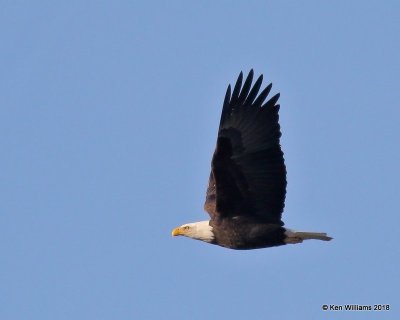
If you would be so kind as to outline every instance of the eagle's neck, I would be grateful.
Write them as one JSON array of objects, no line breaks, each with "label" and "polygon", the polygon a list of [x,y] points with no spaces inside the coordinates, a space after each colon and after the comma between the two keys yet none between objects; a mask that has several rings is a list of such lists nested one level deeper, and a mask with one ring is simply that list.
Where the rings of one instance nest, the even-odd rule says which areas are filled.
[{"label": "eagle's neck", "polygon": [[213,231],[213,227],[209,226],[209,221],[199,221],[201,222],[196,222],[189,224],[187,224],[191,226],[191,231],[187,236],[194,239],[203,241],[208,242],[213,242],[213,241],[215,237]]}]

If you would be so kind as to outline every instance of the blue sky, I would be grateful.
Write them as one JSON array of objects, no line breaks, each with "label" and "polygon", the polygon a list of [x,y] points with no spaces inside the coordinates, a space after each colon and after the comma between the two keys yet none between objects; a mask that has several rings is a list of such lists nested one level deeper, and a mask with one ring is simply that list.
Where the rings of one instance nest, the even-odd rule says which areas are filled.
[{"label": "blue sky", "polygon": [[[398,299],[399,271],[398,225],[400,189],[399,148],[400,3],[396,1],[172,1],[168,2],[110,1],[3,1],[0,13],[0,145],[1,149],[0,208],[0,319],[19,319],[259,319],[393,319],[400,314]],[[280,92],[282,143],[288,170],[288,190],[284,219],[287,227],[302,230],[325,231],[335,238],[331,243],[315,242],[246,252],[229,250],[182,238],[172,238],[170,232],[174,226],[207,218],[202,208],[223,97],[228,83],[233,83],[241,69],[246,73],[252,68],[273,84],[272,93]],[[390,304],[391,311],[371,312],[321,311],[322,304]]]}]

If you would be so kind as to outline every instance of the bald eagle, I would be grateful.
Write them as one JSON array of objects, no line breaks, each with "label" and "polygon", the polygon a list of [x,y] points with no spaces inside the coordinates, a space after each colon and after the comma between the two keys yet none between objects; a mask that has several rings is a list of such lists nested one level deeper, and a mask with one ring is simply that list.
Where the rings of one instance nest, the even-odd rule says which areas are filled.
[{"label": "bald eagle", "polygon": [[204,209],[210,215],[210,220],[185,224],[172,230],[172,236],[184,236],[228,248],[246,250],[300,243],[304,240],[313,239],[328,241],[332,239],[325,233],[296,231],[284,227],[282,215],[286,193],[286,169],[280,143],[281,136],[278,112],[280,107],[278,103],[279,93],[274,96],[264,103],[271,89],[272,83],[259,93],[263,78],[262,74],[252,86],[254,73],[252,69],[243,84],[243,73],[241,72],[231,94],[231,85],[228,86],[223,104],[216,146],[212,161]]}]

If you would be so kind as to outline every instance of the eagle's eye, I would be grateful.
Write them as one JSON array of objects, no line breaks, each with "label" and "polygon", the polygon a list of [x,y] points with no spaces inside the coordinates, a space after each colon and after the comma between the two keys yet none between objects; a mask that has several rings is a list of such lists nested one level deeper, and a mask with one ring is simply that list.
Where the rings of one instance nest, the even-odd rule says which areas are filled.
[{"label": "eagle's eye", "polygon": [[186,231],[190,229],[190,227],[189,226],[185,226],[184,229]]}]

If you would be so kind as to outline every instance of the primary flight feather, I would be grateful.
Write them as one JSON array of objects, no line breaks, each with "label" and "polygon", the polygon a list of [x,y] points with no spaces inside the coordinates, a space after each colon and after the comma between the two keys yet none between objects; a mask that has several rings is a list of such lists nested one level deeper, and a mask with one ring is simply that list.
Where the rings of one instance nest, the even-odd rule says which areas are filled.
[{"label": "primary flight feather", "polygon": [[279,98],[279,93],[266,100],[272,87],[271,83],[259,93],[263,78],[262,74],[252,86],[254,73],[252,69],[243,84],[243,73],[241,72],[232,91],[229,84],[224,100],[215,151],[211,163],[211,169],[204,208],[210,216],[210,220],[185,224],[173,230],[171,235],[176,236],[180,235],[233,249],[255,249],[290,244],[300,243],[304,240],[313,239],[328,241],[332,239],[324,233],[316,232],[301,232],[286,228],[282,220],[286,191],[286,169],[282,150],[280,145],[279,104],[276,104]]}]

